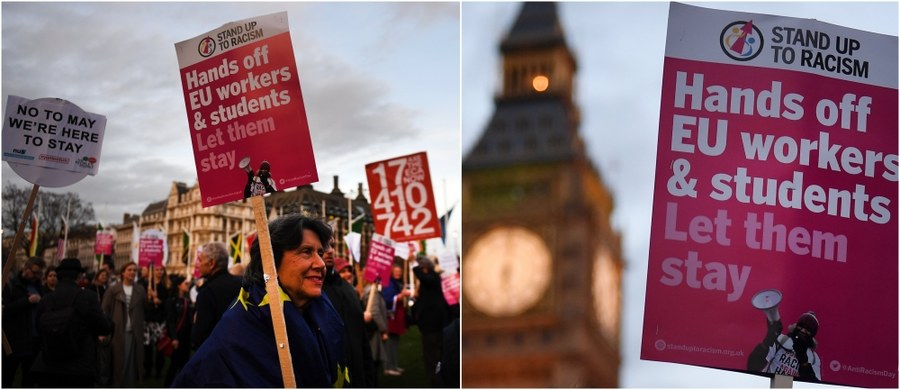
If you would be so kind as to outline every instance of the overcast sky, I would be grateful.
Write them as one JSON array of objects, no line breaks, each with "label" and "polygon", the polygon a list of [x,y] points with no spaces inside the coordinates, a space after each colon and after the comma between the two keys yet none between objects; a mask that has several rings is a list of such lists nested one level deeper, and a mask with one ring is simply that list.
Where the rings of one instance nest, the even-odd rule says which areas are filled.
[{"label": "overcast sky", "polygon": [[[624,3],[560,3],[559,10],[567,40],[578,61],[576,96],[582,115],[581,133],[585,139],[589,153],[615,197],[614,225],[622,232],[626,267],[624,277],[621,387],[768,387],[768,378],[677,364],[640,361],[640,343],[646,282],[653,185],[662,73],[669,3],[658,2]],[[499,87],[498,77],[500,70],[499,42],[511,26],[520,7],[518,3],[464,3],[462,7],[462,138],[463,156],[471,149],[486,126],[494,107],[492,98]],[[808,18],[857,29],[898,36],[898,2],[864,3],[811,2],[801,3],[730,3],[687,3],[710,8]],[[795,382],[794,387],[833,387]]]},{"label": "overcast sky", "polygon": [[[347,194],[361,182],[367,190],[364,164],[421,151],[427,151],[439,215],[459,200],[460,187],[459,78],[459,3],[134,3],[2,3],[2,95],[4,110],[8,94],[29,98],[57,97],[70,101],[86,111],[107,116],[99,173],[71,186],[43,191],[78,192],[82,199],[93,203],[98,219],[105,224],[121,223],[123,213],[139,213],[150,203],[166,199],[173,180],[195,185],[197,177],[174,44],[214,29],[229,22],[282,11],[288,12],[291,35],[318,169],[317,191],[332,191],[334,174],[340,176],[340,188]],[[32,187],[3,163],[2,181]],[[450,223],[459,231],[459,213],[454,213]]]}]

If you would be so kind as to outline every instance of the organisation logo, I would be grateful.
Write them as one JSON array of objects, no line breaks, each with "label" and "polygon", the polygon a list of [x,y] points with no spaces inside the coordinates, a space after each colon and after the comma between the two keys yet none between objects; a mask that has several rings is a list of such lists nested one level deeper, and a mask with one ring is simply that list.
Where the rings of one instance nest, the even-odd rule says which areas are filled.
[{"label": "organisation logo", "polygon": [[82,168],[91,169],[93,169],[93,165],[98,161],[95,157],[89,156],[82,156],[82,158],[74,160],[75,164]]},{"label": "organisation logo", "polygon": [[748,61],[758,56],[762,51],[764,40],[760,29],[753,24],[752,20],[746,22],[742,21],[738,21],[728,24],[722,31],[720,37],[720,47],[727,56],[738,61]]},{"label": "organisation logo", "polygon": [[215,41],[211,37],[207,36],[199,42],[198,47],[198,52],[201,56],[205,58],[211,56],[215,52],[216,46]]}]

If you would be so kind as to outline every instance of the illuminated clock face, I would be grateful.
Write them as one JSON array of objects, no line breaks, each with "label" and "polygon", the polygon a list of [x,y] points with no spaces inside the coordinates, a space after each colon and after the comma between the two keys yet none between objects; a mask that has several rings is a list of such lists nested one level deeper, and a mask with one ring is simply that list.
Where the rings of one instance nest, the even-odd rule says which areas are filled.
[{"label": "illuminated clock face", "polygon": [[619,275],[613,259],[608,250],[604,248],[598,251],[594,261],[592,279],[592,292],[594,299],[594,311],[596,316],[596,320],[602,334],[609,340],[614,340],[617,332],[619,317]]},{"label": "illuminated clock face", "polygon": [[549,78],[542,75],[537,75],[532,80],[532,88],[538,92],[542,92],[546,91],[549,86]]},{"label": "illuminated clock face", "polygon": [[478,310],[491,316],[500,317],[507,317],[520,314],[536,304],[544,295],[550,284],[552,273],[550,252],[543,240],[538,234],[521,227],[498,227],[490,230],[476,241],[463,259],[462,286],[465,299]]}]

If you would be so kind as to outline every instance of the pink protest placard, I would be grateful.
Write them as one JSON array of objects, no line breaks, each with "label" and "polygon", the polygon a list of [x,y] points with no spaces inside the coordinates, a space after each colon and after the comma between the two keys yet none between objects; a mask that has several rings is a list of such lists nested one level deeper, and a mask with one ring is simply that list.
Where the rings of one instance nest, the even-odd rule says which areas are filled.
[{"label": "pink protest placard", "polygon": [[788,374],[798,380],[868,387],[897,387],[898,346],[897,155],[898,130],[897,38],[855,30],[806,19],[718,11],[672,3],[664,67],[657,162],[641,358],[739,371],[760,375]]},{"label": "pink protest placard", "polygon": [[201,277],[200,268],[199,269],[200,258],[202,251],[202,246],[201,246],[196,249],[194,259],[192,263],[192,278],[197,279]]},{"label": "pink protest placard", "polygon": [[94,250],[95,254],[111,255],[115,239],[113,233],[98,231],[96,234]]},{"label": "pink protest placard", "polygon": [[143,231],[140,237],[138,252],[139,250],[138,265],[142,267],[153,265],[158,267],[164,265],[167,245],[165,234],[159,230],[152,229]]},{"label": "pink protest placard", "polygon": [[365,265],[364,279],[370,283],[375,281],[380,277],[382,285],[388,285],[395,251],[393,241],[376,233],[374,234],[369,246],[369,254],[368,259]]},{"label": "pink protest placard", "polygon": [[192,145],[204,207],[215,205],[316,182],[318,178],[296,63],[292,47],[286,11],[230,23],[209,32],[176,44]]},{"label": "pink protest placard", "polygon": [[454,305],[459,303],[460,289],[460,280],[459,273],[455,272],[448,273],[447,271],[441,274],[441,284],[444,298],[448,305]]}]

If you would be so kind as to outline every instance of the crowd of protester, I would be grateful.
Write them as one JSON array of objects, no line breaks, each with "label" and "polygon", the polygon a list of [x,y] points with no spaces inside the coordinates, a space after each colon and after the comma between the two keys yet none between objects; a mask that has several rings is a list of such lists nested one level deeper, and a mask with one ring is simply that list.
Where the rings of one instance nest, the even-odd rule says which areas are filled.
[{"label": "crowd of protester", "polygon": [[[49,267],[42,258],[31,258],[9,278],[2,291],[2,329],[10,351],[3,354],[2,387],[139,387],[149,378],[163,380],[164,387],[284,387],[271,317],[270,304],[258,241],[252,245],[250,263],[230,266],[226,243],[212,242],[203,245],[196,264],[201,278],[168,273],[165,267],[143,267],[129,261],[115,270],[105,262],[94,272],[87,272],[78,259],[66,258]],[[335,255],[331,228],[324,222],[290,214],[270,221],[269,228],[297,387],[379,387],[379,376],[404,376],[398,352],[400,340],[411,325],[420,327],[423,363],[432,387],[459,387],[458,309],[454,312],[442,297],[439,268],[425,256],[396,259],[387,281],[372,283],[363,280],[360,268]],[[404,278],[404,269],[412,262],[415,282]],[[51,326],[54,320],[69,326]]]}]

